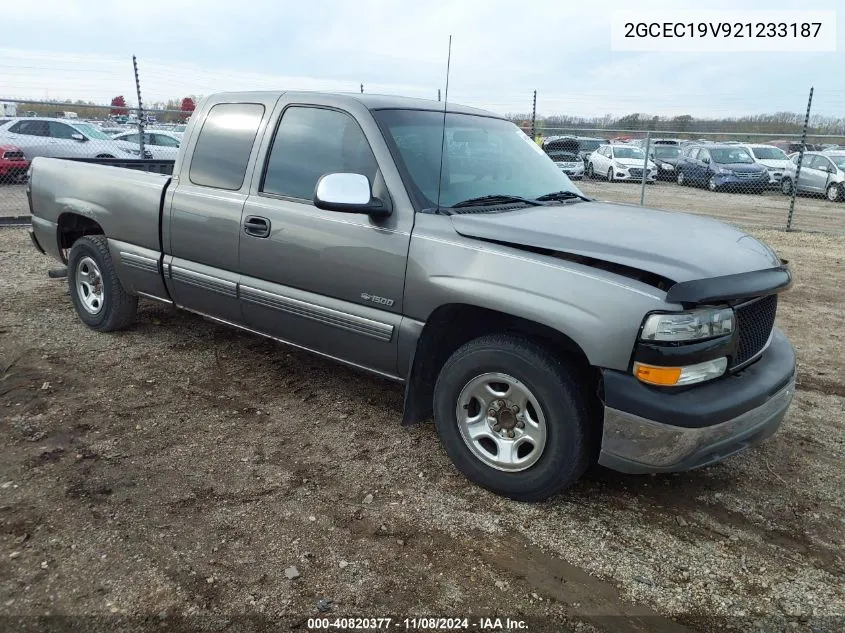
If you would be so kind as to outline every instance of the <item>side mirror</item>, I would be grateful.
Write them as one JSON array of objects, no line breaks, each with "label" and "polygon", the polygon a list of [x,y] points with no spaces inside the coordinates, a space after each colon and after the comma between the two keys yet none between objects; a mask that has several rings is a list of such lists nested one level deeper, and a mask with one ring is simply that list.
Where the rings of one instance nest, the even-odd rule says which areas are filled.
[{"label": "side mirror", "polygon": [[330,173],[322,176],[317,182],[313,202],[316,207],[326,210],[350,213],[362,213],[377,217],[385,217],[391,214],[390,208],[377,198],[373,198],[369,181],[365,175],[353,173]]},{"label": "side mirror", "polygon": [[706,157],[702,159],[702,162],[705,164],[710,164],[711,160],[709,157]]},{"label": "side mirror", "polygon": [[72,135],[71,133],[71,138],[78,141],[82,141],[83,142],[88,140],[85,136],[79,133],[73,133]]}]

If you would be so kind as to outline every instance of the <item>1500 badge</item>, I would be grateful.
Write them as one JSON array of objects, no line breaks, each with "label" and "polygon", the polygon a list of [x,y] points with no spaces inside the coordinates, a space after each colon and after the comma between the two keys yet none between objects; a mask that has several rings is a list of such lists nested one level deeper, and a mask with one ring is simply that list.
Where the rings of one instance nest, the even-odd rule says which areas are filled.
[{"label": "1500 badge", "polygon": [[360,297],[362,300],[389,307],[394,306],[395,300],[382,297],[372,295],[368,293],[361,293]]}]

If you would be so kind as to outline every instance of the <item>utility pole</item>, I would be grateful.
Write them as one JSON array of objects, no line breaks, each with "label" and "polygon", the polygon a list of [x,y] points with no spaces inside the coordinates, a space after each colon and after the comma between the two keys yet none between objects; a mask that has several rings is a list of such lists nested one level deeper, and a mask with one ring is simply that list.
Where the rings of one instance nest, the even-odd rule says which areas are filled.
[{"label": "utility pole", "polygon": [[143,159],[145,154],[144,137],[144,118],[142,101],[137,59],[135,55],[132,57],[138,104],[138,117],[139,139],[140,158]]}]

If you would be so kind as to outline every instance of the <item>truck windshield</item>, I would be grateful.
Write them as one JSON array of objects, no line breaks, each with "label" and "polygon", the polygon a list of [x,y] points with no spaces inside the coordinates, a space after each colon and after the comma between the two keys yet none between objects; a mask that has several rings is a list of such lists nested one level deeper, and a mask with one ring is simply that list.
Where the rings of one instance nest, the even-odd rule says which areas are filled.
[{"label": "truck windshield", "polygon": [[[440,192],[439,207],[449,207],[461,201],[489,196],[511,196],[534,199],[550,192],[569,191],[583,195],[561,171],[540,147],[511,122],[484,116],[451,113],[446,116],[445,141],[443,112],[414,110],[378,110],[374,115],[402,172],[406,185],[411,191],[418,209],[438,207],[438,188]],[[441,183],[440,178],[441,142],[444,149]]]}]

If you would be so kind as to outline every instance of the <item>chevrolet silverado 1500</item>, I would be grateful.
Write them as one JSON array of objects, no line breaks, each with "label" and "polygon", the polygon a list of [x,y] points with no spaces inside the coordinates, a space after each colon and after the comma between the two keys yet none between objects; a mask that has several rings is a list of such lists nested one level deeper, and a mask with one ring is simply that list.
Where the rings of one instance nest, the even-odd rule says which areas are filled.
[{"label": "chevrolet silverado 1500", "polygon": [[79,317],[88,326],[103,333],[131,326],[139,298],[164,302],[404,383],[404,424],[433,419],[447,455],[469,479],[500,494],[523,500],[543,499],[574,483],[594,461],[626,473],[681,471],[711,464],[766,439],[780,426],[795,391],[795,355],[789,340],[774,326],[779,294],[793,284],[790,269],[768,246],[732,227],[703,217],[595,201],[583,195],[544,152],[510,121],[482,110],[406,98],[290,92],[222,93],[205,98],[188,126],[170,176],[71,160],[35,158],[28,187],[35,247],[67,263],[70,295]]}]

